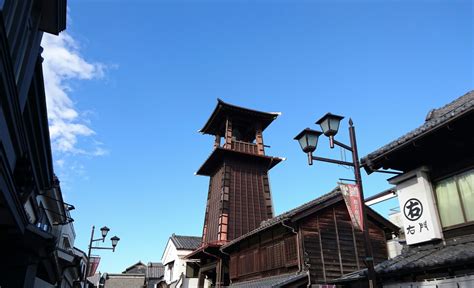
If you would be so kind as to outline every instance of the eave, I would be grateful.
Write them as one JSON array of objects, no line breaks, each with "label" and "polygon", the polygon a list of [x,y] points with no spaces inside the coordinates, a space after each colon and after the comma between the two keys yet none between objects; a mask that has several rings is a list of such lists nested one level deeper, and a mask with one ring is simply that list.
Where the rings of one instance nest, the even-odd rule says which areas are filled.
[{"label": "eave", "polygon": [[207,243],[197,249],[189,254],[185,256],[185,259],[204,259],[208,258],[213,259],[218,259],[222,257],[220,250],[220,248],[226,243],[224,242],[210,242],[212,243]]},{"label": "eave", "polygon": [[224,160],[228,159],[237,160],[243,160],[259,164],[268,168],[269,170],[285,159],[282,158],[262,155],[253,154],[226,149],[221,147],[216,147],[204,163],[198,170],[195,175],[211,176]]},{"label": "eave", "polygon": [[472,148],[474,145],[474,137],[471,132],[474,119],[474,90],[446,105],[429,113],[427,119],[424,124],[362,158],[360,162],[369,174],[380,169],[392,169],[402,171],[408,171],[422,165],[441,166],[451,163],[459,162],[468,157],[473,157]]},{"label": "eave", "polygon": [[42,0],[41,19],[39,29],[45,32],[57,35],[62,31],[66,29],[67,4],[67,0]]},{"label": "eave", "polygon": [[264,112],[250,109],[226,103],[219,98],[216,107],[207,121],[203,127],[198,131],[204,134],[217,135],[223,135],[222,129],[226,116],[239,118],[244,119],[252,123],[257,121],[261,122],[262,127],[262,131],[274,120],[282,113],[276,112]]}]

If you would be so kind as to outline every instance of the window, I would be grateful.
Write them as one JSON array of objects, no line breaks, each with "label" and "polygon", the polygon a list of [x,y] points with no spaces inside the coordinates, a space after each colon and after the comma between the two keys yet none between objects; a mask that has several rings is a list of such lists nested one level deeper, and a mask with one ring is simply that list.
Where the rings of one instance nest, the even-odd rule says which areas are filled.
[{"label": "window", "polygon": [[186,265],[186,277],[189,278],[197,278],[199,273],[199,267],[197,263],[193,262],[187,262]]},{"label": "window", "polygon": [[443,228],[468,222],[474,221],[474,201],[474,168],[468,171],[443,180],[437,183],[435,187],[438,209]]},{"label": "window", "polygon": [[172,282],[173,280],[173,273],[174,261],[170,262],[168,265],[169,277],[169,281]]},{"label": "window", "polygon": [[41,204],[39,208],[39,215],[38,220],[36,224],[37,227],[42,230],[46,232],[51,232],[51,225],[44,208],[42,204]]},{"label": "window", "polygon": [[66,236],[61,237],[63,238],[63,247],[65,250],[69,250],[71,249],[71,245],[68,237]]}]

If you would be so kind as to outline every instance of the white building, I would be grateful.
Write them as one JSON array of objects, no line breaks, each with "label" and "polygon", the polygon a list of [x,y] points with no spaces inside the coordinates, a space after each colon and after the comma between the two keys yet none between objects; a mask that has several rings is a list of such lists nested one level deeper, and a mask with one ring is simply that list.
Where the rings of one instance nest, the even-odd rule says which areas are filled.
[{"label": "white building", "polygon": [[198,278],[199,264],[194,260],[188,260],[184,257],[201,246],[201,237],[189,236],[183,236],[172,234],[168,241],[161,260],[165,267],[164,274],[164,280],[169,287],[180,287],[184,288],[191,287],[197,287],[198,283]]}]

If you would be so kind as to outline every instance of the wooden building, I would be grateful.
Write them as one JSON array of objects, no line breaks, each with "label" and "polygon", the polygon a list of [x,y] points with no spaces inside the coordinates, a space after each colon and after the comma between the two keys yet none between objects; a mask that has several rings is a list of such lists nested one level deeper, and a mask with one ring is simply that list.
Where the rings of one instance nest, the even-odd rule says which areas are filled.
[{"label": "wooden building", "polygon": [[399,171],[399,175],[388,180],[391,184],[395,184],[404,226],[403,230],[408,245],[403,249],[402,254],[377,266],[376,271],[379,279],[387,288],[424,287],[474,287],[474,134],[474,90],[439,108],[429,111],[423,125],[391,142],[363,158],[361,163],[369,173],[381,170]]},{"label": "wooden building", "polygon": [[[365,255],[362,232],[354,230],[349,214],[339,189],[274,218],[268,175],[268,171],[283,159],[265,155],[265,146],[263,142],[262,131],[280,114],[257,111],[229,104],[219,100],[217,106],[201,132],[207,134],[215,135],[214,150],[196,174],[211,176],[204,224],[202,245],[186,258],[200,260],[199,281],[198,286],[203,287],[205,278],[218,287],[229,285],[239,287],[305,286],[309,283],[327,283],[349,273],[364,268],[363,259]],[[369,208],[370,234],[375,255],[375,262],[379,263],[387,259],[386,239],[399,229]]]},{"label": "wooden building", "polygon": [[[258,228],[229,242],[221,248],[222,252],[229,255],[229,270],[231,287],[305,287],[309,284],[326,284],[365,267],[363,260],[365,256],[363,241],[363,232],[354,229],[347,208],[340,190],[336,188],[331,192],[278,216],[263,222]],[[398,231],[397,227],[368,207],[369,232],[374,253],[375,264],[387,260],[387,251],[386,240],[392,238],[392,234]]]},{"label": "wooden building", "polygon": [[273,218],[273,208],[268,175],[268,171],[284,159],[265,155],[265,147],[262,133],[279,114],[257,111],[229,104],[218,99],[218,103],[208,120],[199,132],[215,136],[214,148],[211,154],[197,172],[198,175],[209,176],[210,180],[202,237],[202,246],[187,257],[189,258],[200,259],[204,266],[200,270],[200,285],[203,285],[205,275],[212,281],[221,285],[229,282],[227,265],[219,251],[220,246],[258,227],[262,221]]},{"label": "wooden building", "polygon": [[70,223],[71,219],[68,210],[73,207],[63,202],[59,182],[54,176],[46,106],[40,43],[44,32],[57,35],[66,28],[66,0],[51,0],[47,1],[33,0],[1,0],[0,5],[0,256],[0,287],[71,287],[81,270],[82,257],[72,250],[75,234]]}]

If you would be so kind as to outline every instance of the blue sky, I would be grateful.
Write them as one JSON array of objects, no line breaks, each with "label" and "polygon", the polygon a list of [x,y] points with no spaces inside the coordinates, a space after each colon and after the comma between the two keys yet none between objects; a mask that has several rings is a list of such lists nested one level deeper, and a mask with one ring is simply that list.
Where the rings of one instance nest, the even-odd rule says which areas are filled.
[{"label": "blue sky", "polygon": [[[91,225],[107,226],[122,239],[115,254],[101,250],[102,260],[99,270],[103,272],[119,272],[138,261],[159,261],[170,234],[201,235],[209,178],[193,175],[211,152],[213,137],[197,134],[214,108],[218,97],[228,102],[265,111],[279,111],[283,114],[264,132],[267,154],[288,158],[269,172],[276,214],[284,212],[331,190],[340,178],[350,178],[352,172],[344,167],[322,163],[310,167],[293,137],[304,127],[317,128],[313,123],[327,111],[352,117],[356,126],[360,155],[365,155],[422,124],[428,111],[445,104],[473,89],[473,9],[471,1],[88,1],[70,0],[68,30],[58,38],[47,37],[45,41],[45,73],[56,171],[60,178],[65,199],[76,207],[73,215],[77,235],[76,246],[86,251]],[[386,175],[363,175],[366,197],[389,187]],[[340,150],[330,151],[326,138],[321,140],[316,155],[340,158]],[[347,141],[347,123],[345,119],[338,136],[341,141]],[[384,214],[398,203],[393,202],[375,207]]]}]

